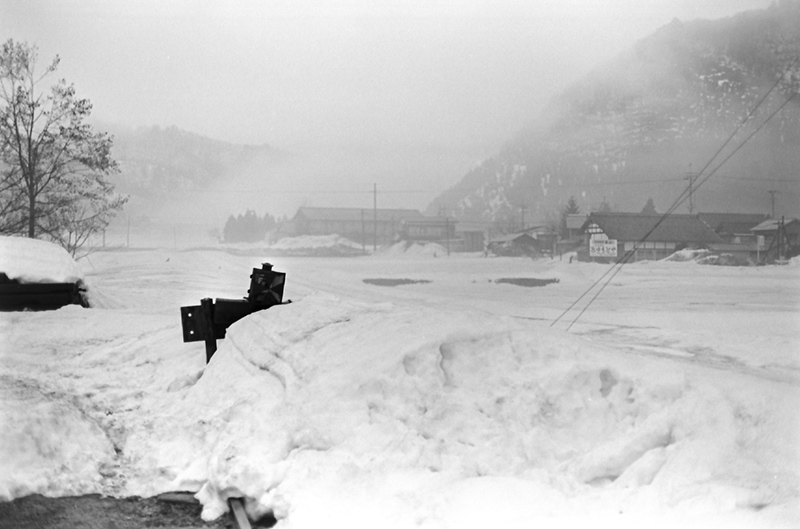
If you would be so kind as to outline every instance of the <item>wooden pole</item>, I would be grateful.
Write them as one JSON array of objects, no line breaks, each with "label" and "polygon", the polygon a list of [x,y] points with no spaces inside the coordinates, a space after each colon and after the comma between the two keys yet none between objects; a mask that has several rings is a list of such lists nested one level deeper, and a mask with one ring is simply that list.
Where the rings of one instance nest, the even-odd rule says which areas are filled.
[{"label": "wooden pole", "polygon": [[228,502],[232,512],[235,521],[239,529],[251,529],[251,525],[247,517],[241,498],[229,498]]},{"label": "wooden pole", "polygon": [[365,226],[364,213],[364,209],[361,209],[361,220],[362,242],[362,254],[366,254],[365,244],[366,244]]},{"label": "wooden pole", "polygon": [[446,223],[446,244],[447,256],[451,255],[450,254],[450,234],[449,217],[445,215]]}]

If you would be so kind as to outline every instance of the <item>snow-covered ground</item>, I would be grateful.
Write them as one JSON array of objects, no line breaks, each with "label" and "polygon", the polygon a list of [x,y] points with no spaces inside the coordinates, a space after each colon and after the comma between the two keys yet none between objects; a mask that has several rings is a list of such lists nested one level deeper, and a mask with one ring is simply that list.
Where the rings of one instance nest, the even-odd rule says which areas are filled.
[{"label": "snow-covered ground", "polygon": [[[80,262],[96,308],[67,307],[53,312],[0,313],[0,500],[32,494],[66,495],[96,492],[117,496],[151,495],[170,490],[197,490],[207,519],[224,513],[226,497],[243,496],[253,517],[272,509],[281,528],[362,527],[468,528],[473,527],[798,527],[800,518],[800,266],[745,268],[701,266],[691,262],[638,263],[627,266],[568,333],[575,311],[550,325],[608,267],[567,261],[379,252],[372,256],[327,258],[234,255],[219,251],[130,251],[95,253]],[[206,367],[203,342],[182,344],[179,307],[210,297],[238,298],[246,295],[250,271],[266,261],[287,274],[285,297],[293,302],[256,313],[234,324]],[[519,277],[560,280],[541,288],[524,288],[496,280]],[[387,288],[363,279],[406,279],[420,282]]]}]

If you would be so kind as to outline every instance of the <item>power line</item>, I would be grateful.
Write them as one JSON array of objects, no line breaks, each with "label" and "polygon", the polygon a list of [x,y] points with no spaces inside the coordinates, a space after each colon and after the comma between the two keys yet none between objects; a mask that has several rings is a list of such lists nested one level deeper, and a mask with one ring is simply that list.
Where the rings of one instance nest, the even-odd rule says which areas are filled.
[{"label": "power line", "polygon": [[718,178],[730,180],[745,180],[761,182],[783,182],[796,183],[800,184],[800,179],[794,178],[778,178],[762,177],[732,176],[727,176],[719,175]]},{"label": "power line", "polygon": [[[708,185],[721,186],[728,186],[753,190],[758,191],[765,191],[770,192],[766,186],[760,186],[750,185],[742,183],[726,182],[717,181],[708,182]],[[782,190],[776,192],[788,194],[800,194],[800,192]]]}]

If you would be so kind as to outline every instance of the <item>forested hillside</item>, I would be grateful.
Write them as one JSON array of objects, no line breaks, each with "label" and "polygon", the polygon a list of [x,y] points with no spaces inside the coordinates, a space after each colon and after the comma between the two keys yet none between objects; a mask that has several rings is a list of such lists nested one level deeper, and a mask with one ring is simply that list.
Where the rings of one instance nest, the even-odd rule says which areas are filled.
[{"label": "forested hillside", "polygon": [[[776,197],[777,214],[800,214],[800,95],[800,2],[794,0],[777,3],[770,8],[716,21],[671,22],[612,62],[597,69],[551,102],[548,112],[507,144],[499,154],[486,160],[435,201],[435,206],[445,205],[461,218],[492,221],[512,226],[520,219],[540,220],[555,218],[570,196],[575,196],[583,212],[605,205],[619,211],[639,211],[651,196],[658,211],[664,212],[693,178],[717,171],[692,197],[694,211],[771,213],[771,198]],[[759,107],[711,166],[705,167],[750,112]],[[752,134],[752,138],[716,171],[717,166]],[[757,104],[777,82],[777,86],[761,104]],[[688,212],[688,202],[678,211]]]}]

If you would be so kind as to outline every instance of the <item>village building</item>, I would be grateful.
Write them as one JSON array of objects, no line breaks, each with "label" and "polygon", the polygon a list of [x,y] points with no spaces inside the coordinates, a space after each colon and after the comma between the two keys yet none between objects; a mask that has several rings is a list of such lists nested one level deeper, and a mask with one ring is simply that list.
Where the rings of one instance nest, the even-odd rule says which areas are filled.
[{"label": "village building", "polygon": [[565,226],[567,230],[566,235],[568,242],[580,237],[582,227],[588,216],[587,214],[567,214],[565,220]]},{"label": "village building", "polygon": [[579,260],[610,261],[617,261],[630,252],[634,252],[631,261],[663,259],[682,248],[707,248],[711,245],[724,243],[724,240],[696,215],[681,215],[673,214],[668,216],[633,213],[624,213],[598,212],[589,214],[582,227],[586,242],[578,253]]},{"label": "village building", "polygon": [[403,220],[400,225],[399,238],[403,240],[415,242],[433,242],[442,243],[455,240],[456,236],[456,220],[450,217],[444,216],[438,216],[432,217],[425,216],[421,217],[409,218]]},{"label": "village building", "polygon": [[751,230],[760,224],[769,219],[768,215],[762,214],[723,213],[699,213],[698,217],[704,222],[728,244],[740,244],[755,243],[755,236]]},{"label": "village building", "polygon": [[792,218],[782,218],[780,219],[769,219],[752,228],[751,232],[757,237],[761,260],[777,260],[789,258],[800,254],[800,219]]},{"label": "village building", "polygon": [[522,232],[501,236],[493,239],[488,243],[487,250],[495,255],[502,256],[509,256],[513,257],[526,256],[532,257],[538,255],[537,246],[537,241],[532,235]]},{"label": "village building", "polygon": [[454,247],[454,251],[473,252],[483,252],[487,249],[488,235],[491,231],[492,223],[484,221],[463,220],[459,220],[456,226],[455,230],[458,241]]},{"label": "village building", "polygon": [[407,209],[334,208],[312,207],[301,207],[289,222],[285,232],[293,236],[310,235],[331,235],[335,234],[366,245],[381,244],[388,244],[394,241],[403,221],[423,218],[422,213],[417,210]]}]

